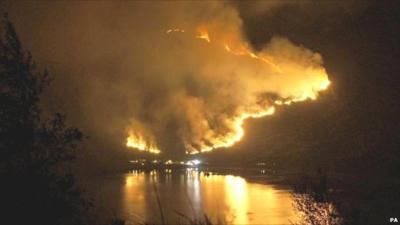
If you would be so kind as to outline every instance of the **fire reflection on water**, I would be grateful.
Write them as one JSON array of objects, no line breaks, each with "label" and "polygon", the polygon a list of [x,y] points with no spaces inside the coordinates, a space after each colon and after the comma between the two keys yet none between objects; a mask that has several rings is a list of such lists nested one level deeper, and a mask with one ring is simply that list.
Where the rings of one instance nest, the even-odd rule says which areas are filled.
[{"label": "fire reflection on water", "polygon": [[[194,169],[185,172],[175,171],[152,171],[148,173],[135,171],[125,176],[125,186],[123,187],[122,206],[123,211],[121,216],[128,221],[128,224],[147,221],[146,222],[160,223],[159,211],[156,200],[156,194],[160,199],[164,216],[169,223],[185,220],[176,213],[178,212],[192,218],[199,218],[205,214],[213,220],[223,220],[230,224],[287,224],[296,220],[298,214],[292,206],[292,199],[291,192],[276,186],[265,184],[257,184],[248,182],[242,177],[230,175],[217,175],[200,172]],[[156,186],[157,193],[154,192],[154,186]]]},{"label": "fire reflection on water", "polygon": [[226,183],[225,188],[226,200],[228,205],[230,205],[233,212],[234,220],[233,222],[239,224],[248,224],[248,214],[247,216],[248,208],[247,184],[243,178],[230,175],[224,177],[224,183]]}]

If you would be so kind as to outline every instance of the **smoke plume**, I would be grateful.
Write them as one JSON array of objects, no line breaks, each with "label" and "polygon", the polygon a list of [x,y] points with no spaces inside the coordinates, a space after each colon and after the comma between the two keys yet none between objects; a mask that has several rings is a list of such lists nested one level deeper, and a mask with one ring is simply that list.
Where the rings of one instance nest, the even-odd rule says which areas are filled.
[{"label": "smoke plume", "polygon": [[[140,105],[132,116],[132,121],[128,128],[128,146],[155,153],[163,151],[158,138],[172,131],[176,133],[177,141],[182,144],[186,152],[192,154],[230,146],[241,139],[244,134],[242,126],[244,120],[250,117],[254,118],[274,114],[275,105],[289,104],[293,102],[316,98],[319,91],[326,89],[329,84],[328,77],[322,65],[322,60],[320,55],[300,46],[296,46],[283,37],[274,37],[260,52],[254,52],[241,34],[241,21],[235,8],[216,2],[196,7],[192,5],[183,11],[191,12],[184,20],[189,22],[176,27],[172,23],[165,33],[160,33],[160,40],[152,45],[143,57],[154,63],[155,68],[143,68],[143,73],[138,74],[146,83],[140,83],[140,95],[153,95],[153,101],[149,101],[141,96],[133,97]],[[167,128],[169,123],[174,124],[174,129]]]},{"label": "smoke plume", "polygon": [[[297,46],[284,37],[274,37],[259,51],[253,50],[242,34],[242,21],[237,10],[232,4],[221,2],[159,2],[155,4],[135,2],[49,2],[38,4],[26,2],[16,3],[14,14],[25,14],[24,33],[36,33],[35,39],[28,35],[22,41],[30,44],[34,55],[39,55],[37,59],[56,66],[60,76],[55,78],[55,92],[72,96],[65,105],[74,112],[67,113],[93,136],[115,140],[134,149],[158,153],[196,153],[232,146],[245,135],[242,125],[247,118],[255,118],[273,114],[276,107],[285,107],[293,102],[316,99],[319,91],[325,90],[330,83],[320,55],[302,46]],[[44,41],[43,33],[53,39]]]}]

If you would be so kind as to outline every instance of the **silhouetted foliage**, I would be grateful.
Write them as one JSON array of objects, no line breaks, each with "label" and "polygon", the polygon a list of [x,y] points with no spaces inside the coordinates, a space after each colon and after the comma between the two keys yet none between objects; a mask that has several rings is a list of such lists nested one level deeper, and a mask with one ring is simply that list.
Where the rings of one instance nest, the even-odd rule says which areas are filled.
[{"label": "silhouetted foliage", "polygon": [[83,138],[82,133],[77,128],[65,126],[65,117],[58,113],[45,120],[39,104],[42,91],[51,81],[47,71],[42,72],[38,70],[29,52],[24,51],[12,24],[5,14],[2,25],[2,37],[0,41],[0,168],[1,182],[0,189],[2,214],[0,224],[77,224],[81,223],[80,211],[85,204],[75,186],[74,178],[70,172],[68,164],[75,156],[74,151],[77,145]]},{"label": "silhouetted foliage", "polygon": [[320,225],[338,225],[342,224],[343,220],[338,214],[337,210],[333,204],[329,202],[318,202],[312,195],[303,193],[304,194],[294,194],[294,206],[300,213],[300,221],[295,224]]},{"label": "silhouetted foliage", "polygon": [[312,178],[308,175],[304,173],[300,177],[299,183],[295,184],[293,198],[293,205],[299,212],[299,221],[295,224],[326,225],[339,225],[343,223],[343,218],[340,216],[336,207],[332,202],[327,184],[327,178],[326,174],[322,173],[321,169],[318,169],[317,176]]}]

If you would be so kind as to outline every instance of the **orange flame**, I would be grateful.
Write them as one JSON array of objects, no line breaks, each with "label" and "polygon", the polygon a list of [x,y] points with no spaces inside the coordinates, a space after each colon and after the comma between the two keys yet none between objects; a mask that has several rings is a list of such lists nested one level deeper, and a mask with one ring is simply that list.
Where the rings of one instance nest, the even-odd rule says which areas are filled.
[{"label": "orange flame", "polygon": [[258,118],[274,114],[275,112],[275,107],[271,106],[269,108],[255,112],[248,113],[244,113],[240,115],[237,116],[233,121],[233,131],[227,136],[221,137],[223,138],[218,138],[212,141],[212,146],[202,146],[200,150],[189,149],[192,151],[186,151],[187,154],[195,154],[207,152],[211,151],[218,148],[225,148],[233,146],[236,143],[241,140],[245,133],[243,128],[243,124],[246,119],[253,118]]},{"label": "orange flame", "polygon": [[[230,147],[237,142],[241,140],[244,135],[244,130],[242,126],[245,120],[249,118],[258,118],[274,114],[275,110],[274,106],[269,106],[268,108],[254,112],[244,112],[235,118],[233,124],[233,131],[229,135],[222,138],[213,140],[212,142],[212,146],[202,146],[200,150],[191,149],[185,152],[188,154],[196,154],[211,151],[218,148],[223,148]],[[249,48],[244,45],[240,45],[240,49],[232,49],[229,45],[225,43],[223,47],[228,52],[235,55],[245,56],[259,60],[269,65],[276,71],[282,75],[283,71],[280,66],[275,63],[273,58],[267,55],[260,56],[252,52]],[[327,89],[331,83],[327,77],[323,80],[311,91],[306,91],[299,97],[293,97],[284,101],[280,100],[276,100],[274,103],[277,105],[283,105],[281,104],[289,105],[293,102],[298,102],[303,101],[308,99],[315,100],[319,92]],[[202,30],[200,34],[197,38],[205,39],[207,42],[211,42],[207,30]]]},{"label": "orange flame", "polygon": [[282,73],[282,71],[280,67],[277,64],[273,63],[273,60],[266,57],[261,57],[252,52],[251,51],[250,49],[244,46],[241,46],[241,49],[237,50],[234,50],[227,44],[224,45],[225,50],[235,55],[239,55],[246,56],[259,60],[265,63],[266,63],[277,71],[277,72]]},{"label": "orange flame", "polygon": [[155,145],[148,141],[146,141],[144,137],[140,135],[130,132],[129,137],[128,135],[126,146],[129,147],[139,149],[137,150],[148,152],[154,154],[158,154],[161,152]]},{"label": "orange flame", "polygon": [[211,41],[209,37],[208,31],[206,30],[200,30],[198,36],[197,34],[196,38],[202,39],[208,42],[209,42]]},{"label": "orange flame", "polygon": [[[186,154],[196,154],[211,151],[218,148],[226,148],[231,146],[241,140],[245,133],[243,126],[244,121],[249,118],[258,118],[274,114],[275,113],[275,109],[274,105],[278,106],[283,105],[289,105],[295,102],[305,101],[309,99],[314,100],[317,98],[319,92],[327,89],[331,83],[328,78],[324,69],[313,71],[312,72],[318,79],[312,81],[311,87],[307,87],[295,96],[291,96],[280,99],[274,101],[272,105],[266,106],[255,109],[246,109],[242,110],[231,120],[227,121],[232,129],[227,135],[216,137],[209,141],[210,143],[195,148],[190,145],[186,145]],[[284,74],[286,68],[281,68],[279,64],[275,60],[273,56],[263,53],[261,54],[255,53],[250,49],[246,43],[241,45],[237,48],[233,48],[227,43],[221,43],[221,47],[225,49],[230,54],[252,58],[266,64],[279,74]],[[139,150],[157,154],[161,151],[153,144],[148,144],[142,136],[131,133],[127,140],[127,146],[135,148]],[[197,29],[198,34],[194,37],[204,40],[209,43],[211,42],[209,33],[203,26],[201,29]],[[183,30],[178,28],[166,30],[167,35],[172,32],[186,32]]]},{"label": "orange flame", "polygon": [[182,29],[176,28],[172,29],[169,29],[165,32],[168,34],[172,32],[180,32],[182,33],[186,32]]}]

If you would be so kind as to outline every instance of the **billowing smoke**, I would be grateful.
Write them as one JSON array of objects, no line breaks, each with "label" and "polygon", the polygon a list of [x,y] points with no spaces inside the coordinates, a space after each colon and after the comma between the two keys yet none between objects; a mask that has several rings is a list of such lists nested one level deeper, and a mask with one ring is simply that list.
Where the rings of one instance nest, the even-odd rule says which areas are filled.
[{"label": "billowing smoke", "polygon": [[245,134],[241,124],[248,118],[254,118],[273,114],[276,107],[283,107],[297,101],[317,99],[318,92],[328,88],[329,82],[319,54],[292,43],[284,37],[274,37],[259,51],[255,52],[242,34],[242,22],[236,8],[228,3],[214,1],[206,2],[160,2],[156,3],[134,2],[49,2],[38,4],[23,2],[21,6],[15,6],[14,15],[23,14],[27,18],[25,24],[19,26],[25,27],[22,38],[23,43],[30,43],[30,48],[39,61],[54,65],[61,76],[55,78],[55,92],[70,95],[66,107],[74,112],[66,112],[92,136],[115,140],[136,149],[156,153],[196,153],[234,145]]},{"label": "billowing smoke", "polygon": [[[246,118],[263,116],[273,114],[275,105],[289,104],[293,102],[316,98],[319,91],[326,89],[329,84],[328,77],[322,65],[322,60],[320,55],[304,48],[293,44],[287,39],[280,37],[273,38],[260,52],[253,52],[241,34],[241,21],[235,8],[215,1],[195,8],[192,4],[185,11],[191,12],[186,21],[191,21],[176,28],[174,23],[164,33],[160,33],[159,42],[152,44],[142,58],[154,64],[154,68],[145,67],[140,75],[143,81],[139,85],[139,96],[133,97],[140,105],[132,116],[132,122],[128,127],[128,146],[156,153],[163,151],[157,137],[169,132],[167,123],[173,120],[177,141],[182,143],[186,152],[192,154],[230,146],[241,139],[244,134],[242,124]],[[153,95],[154,102],[140,96]]]}]

